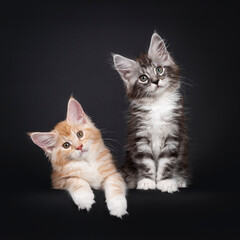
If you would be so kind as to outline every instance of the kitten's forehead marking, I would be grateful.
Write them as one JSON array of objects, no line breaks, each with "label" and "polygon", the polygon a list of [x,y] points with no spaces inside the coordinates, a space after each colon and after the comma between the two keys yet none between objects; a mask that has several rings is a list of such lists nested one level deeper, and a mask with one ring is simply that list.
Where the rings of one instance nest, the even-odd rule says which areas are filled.
[{"label": "kitten's forehead marking", "polygon": [[146,68],[152,65],[152,61],[151,60],[148,56],[147,54],[141,54],[136,60],[140,65],[141,68]]},{"label": "kitten's forehead marking", "polygon": [[64,136],[70,136],[71,134],[71,127],[67,122],[63,121],[63,122],[58,123],[55,128],[56,131],[58,131],[59,135]]},{"label": "kitten's forehead marking", "polygon": [[151,59],[149,58],[147,54],[143,54],[141,55],[135,60],[139,63],[141,72],[146,74],[147,73],[149,78],[154,77],[152,76],[157,73],[154,72],[155,66]]},{"label": "kitten's forehead marking", "polygon": [[78,140],[77,133],[77,131],[71,130],[72,135],[74,136],[75,140]]},{"label": "kitten's forehead marking", "polygon": [[76,132],[75,131],[71,129],[71,132],[73,136],[76,136]]}]

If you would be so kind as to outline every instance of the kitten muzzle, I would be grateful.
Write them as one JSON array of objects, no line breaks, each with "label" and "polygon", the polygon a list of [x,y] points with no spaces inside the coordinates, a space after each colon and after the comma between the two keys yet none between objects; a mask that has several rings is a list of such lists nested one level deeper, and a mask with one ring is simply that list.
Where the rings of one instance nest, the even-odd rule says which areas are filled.
[{"label": "kitten muzzle", "polygon": [[158,85],[159,79],[155,79],[157,80],[154,80],[151,82],[155,84]]},{"label": "kitten muzzle", "polygon": [[82,150],[83,149],[83,145],[81,145],[75,149],[79,150]]}]

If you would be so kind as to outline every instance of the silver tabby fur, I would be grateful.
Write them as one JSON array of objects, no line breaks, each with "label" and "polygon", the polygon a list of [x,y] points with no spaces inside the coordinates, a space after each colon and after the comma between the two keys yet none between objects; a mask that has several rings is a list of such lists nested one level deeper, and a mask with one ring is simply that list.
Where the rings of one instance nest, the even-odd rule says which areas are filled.
[{"label": "silver tabby fur", "polygon": [[[152,36],[148,53],[142,55],[135,60],[129,59],[117,54],[113,54],[114,65],[124,82],[127,96],[130,102],[128,125],[128,135],[125,153],[125,161],[122,167],[122,172],[129,188],[135,188],[144,190],[157,188],[163,192],[167,192],[171,193],[177,191],[180,187],[187,187],[188,181],[187,140],[183,103],[183,99],[180,93],[180,86],[179,69],[168,52],[163,40],[156,32]],[[147,81],[143,82],[139,77],[143,75],[147,76]],[[160,65],[161,74],[156,71]]]}]

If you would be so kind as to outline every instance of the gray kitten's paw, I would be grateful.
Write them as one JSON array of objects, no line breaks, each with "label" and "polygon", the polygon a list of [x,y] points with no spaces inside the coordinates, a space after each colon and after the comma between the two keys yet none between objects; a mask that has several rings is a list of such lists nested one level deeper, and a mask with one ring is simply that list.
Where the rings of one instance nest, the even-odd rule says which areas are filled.
[{"label": "gray kitten's paw", "polygon": [[152,179],[144,178],[146,179],[142,179],[138,182],[137,187],[137,189],[147,190],[150,189],[154,189],[156,188],[156,184],[155,181],[151,180]]},{"label": "gray kitten's paw", "polygon": [[157,189],[162,190],[160,191],[165,192],[172,193],[178,191],[178,184],[176,180],[174,179],[164,179],[166,180],[162,180],[157,183]]},{"label": "gray kitten's paw", "polygon": [[186,180],[178,179],[177,182],[179,188],[186,188],[187,187],[187,183]]}]

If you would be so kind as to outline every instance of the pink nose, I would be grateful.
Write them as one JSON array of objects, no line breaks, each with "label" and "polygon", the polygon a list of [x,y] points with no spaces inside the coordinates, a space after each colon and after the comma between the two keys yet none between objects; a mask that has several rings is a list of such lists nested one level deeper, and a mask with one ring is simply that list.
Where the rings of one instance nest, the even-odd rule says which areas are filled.
[{"label": "pink nose", "polygon": [[83,146],[84,145],[79,145],[81,146],[77,147],[77,150],[82,150]]}]

